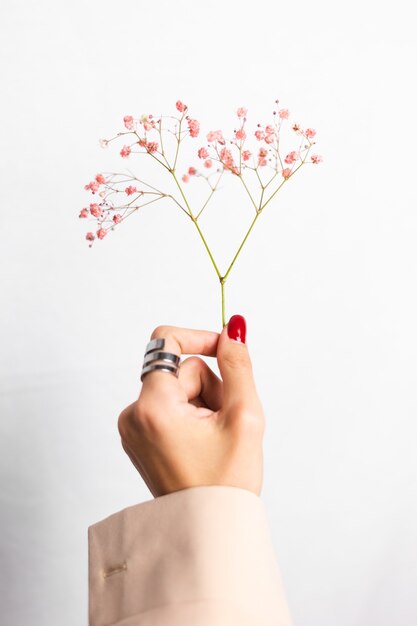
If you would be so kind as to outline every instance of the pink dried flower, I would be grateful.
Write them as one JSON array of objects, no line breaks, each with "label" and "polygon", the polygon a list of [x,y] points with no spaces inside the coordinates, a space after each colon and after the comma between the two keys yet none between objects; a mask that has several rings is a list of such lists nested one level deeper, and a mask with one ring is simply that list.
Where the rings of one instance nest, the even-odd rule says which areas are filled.
[{"label": "pink dried flower", "polygon": [[271,125],[267,125],[265,128],[265,134],[268,135],[275,134],[275,130],[273,126]]},{"label": "pink dried flower", "polygon": [[149,131],[155,128],[155,121],[151,118],[154,116],[150,115],[148,116],[144,115],[143,115],[140,120],[142,125],[143,125],[145,131]]},{"label": "pink dried flower", "polygon": [[129,185],[131,186],[126,187],[125,191],[128,196],[132,195],[137,192],[137,188],[135,186]]},{"label": "pink dried flower", "polygon": [[88,217],[89,213],[87,208],[83,208],[80,213],[79,216],[79,218],[86,218]]},{"label": "pink dried flower", "polygon": [[127,158],[130,154],[131,153],[131,149],[130,146],[126,145],[125,145],[120,152],[120,154],[123,158]]},{"label": "pink dried flower", "polygon": [[186,111],[188,107],[182,101],[178,100],[176,103],[176,107],[178,111],[182,113]]},{"label": "pink dried flower", "polygon": [[281,119],[288,119],[290,114],[289,110],[287,109],[282,109],[278,111],[278,114]]},{"label": "pink dried flower", "polygon": [[269,134],[265,136],[265,142],[268,144],[272,144],[274,141],[274,136],[273,134]]},{"label": "pink dried flower", "polygon": [[112,221],[116,224],[120,223],[122,220],[122,216],[119,214],[115,214],[112,219],[114,220]]},{"label": "pink dried flower", "polygon": [[128,115],[125,115],[123,119],[126,129],[132,131],[134,130],[134,120],[132,116]]},{"label": "pink dried flower", "polygon": [[225,141],[221,130],[217,130],[213,131],[210,131],[207,135],[207,140],[210,142],[217,142],[224,146],[225,142]]},{"label": "pink dried flower", "polygon": [[98,174],[95,176],[95,180],[100,184],[104,184],[106,181],[105,182],[105,178],[102,174]]},{"label": "pink dried flower", "polygon": [[251,152],[248,150],[244,150],[242,153],[242,157],[244,161],[245,161],[249,160],[251,156]]},{"label": "pink dried flower", "polygon": [[90,204],[90,214],[97,218],[101,217],[103,215],[103,211],[99,205],[95,203],[91,203],[93,204]]},{"label": "pink dried flower", "polygon": [[85,190],[90,191],[93,193],[96,193],[99,189],[99,183],[96,181],[92,181],[86,185],[84,186]]},{"label": "pink dried flower", "polygon": [[318,164],[322,162],[323,161],[323,157],[319,155],[312,155],[311,158],[311,162],[314,164]]},{"label": "pink dried flower", "polygon": [[259,141],[265,138],[265,134],[264,131],[260,130],[258,130],[255,132],[255,136],[258,141]]},{"label": "pink dried flower", "polygon": [[200,124],[197,120],[193,119],[188,119],[188,128],[190,135],[190,136],[194,138],[198,136],[200,128]]},{"label": "pink dried flower", "polygon": [[267,160],[266,158],[268,154],[268,152],[265,148],[261,148],[259,149],[258,158],[258,165],[262,167],[267,165]]},{"label": "pink dried flower", "polygon": [[196,175],[197,171],[196,168],[191,166],[188,170],[188,174],[191,176]]},{"label": "pink dried flower", "polygon": [[282,170],[282,176],[285,178],[289,178],[291,176],[291,172],[292,173],[290,168],[286,168]]},{"label": "pink dried flower", "polygon": [[239,175],[239,171],[234,162],[232,154],[230,150],[226,148],[223,148],[220,152],[220,159],[223,164],[225,168],[233,172],[234,174]]},{"label": "pink dried flower", "polygon": [[292,151],[285,157],[284,162],[287,164],[292,164],[299,158],[299,154],[295,151]]},{"label": "pink dried flower", "polygon": [[208,159],[204,161],[204,166],[207,168],[211,168],[213,164],[213,161],[210,159]]},{"label": "pink dried flower", "polygon": [[246,133],[243,128],[241,129],[240,129],[235,133],[236,139],[240,140],[244,140],[246,137]]},{"label": "pink dried flower", "polygon": [[146,144],[146,148],[149,153],[153,153],[157,151],[158,149],[158,143],[156,142],[147,142]]},{"label": "pink dried flower", "polygon": [[305,136],[310,139],[314,138],[316,134],[316,130],[309,128],[307,128],[305,132]]},{"label": "pink dried flower", "polygon": [[186,174],[185,173],[182,177],[182,181],[185,183],[188,183],[189,181],[189,176]]},{"label": "pink dried flower", "polygon": [[301,128],[299,124],[297,123],[292,126],[292,130],[298,133],[301,133]]},{"label": "pink dried flower", "polygon": [[98,238],[101,240],[106,236],[107,232],[107,230],[103,228],[99,228],[96,233]]},{"label": "pink dried flower", "polygon": [[245,117],[247,113],[247,109],[242,107],[241,107],[237,109],[237,115],[240,119],[241,118]]},{"label": "pink dried flower", "polygon": [[202,159],[205,158],[206,158],[210,155],[209,154],[208,150],[204,147],[203,147],[198,150],[198,157]]},{"label": "pink dried flower", "polygon": [[86,240],[91,241],[93,241],[95,238],[94,234],[91,232],[87,232],[86,235]]}]

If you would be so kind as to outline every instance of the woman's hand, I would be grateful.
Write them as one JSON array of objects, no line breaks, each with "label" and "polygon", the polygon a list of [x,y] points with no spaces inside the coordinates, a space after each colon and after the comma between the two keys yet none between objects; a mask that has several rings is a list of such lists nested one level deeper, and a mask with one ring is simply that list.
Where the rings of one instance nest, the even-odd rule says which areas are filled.
[{"label": "woman's hand", "polygon": [[145,376],[139,398],[123,410],[118,419],[118,425],[123,447],[155,497],[194,486],[211,485],[226,485],[244,488],[260,496],[263,476],[263,455],[262,444],[265,425],[263,410],[256,390],[249,353],[245,341],[246,332],[245,321],[241,316],[233,316],[221,333],[168,326],[158,326],[150,338],[166,338],[164,350],[178,354],[198,354],[217,357],[220,372],[223,380],[219,379],[201,358],[193,355],[182,362],[178,378],[168,373],[157,371],[150,372]]}]

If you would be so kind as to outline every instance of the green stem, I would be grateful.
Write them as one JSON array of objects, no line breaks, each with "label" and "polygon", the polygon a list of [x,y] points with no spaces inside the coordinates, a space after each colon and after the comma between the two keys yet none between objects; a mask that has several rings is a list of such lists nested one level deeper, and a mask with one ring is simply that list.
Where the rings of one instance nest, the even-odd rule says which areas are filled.
[{"label": "green stem", "polygon": [[210,249],[204,236],[197,222],[197,220],[192,211],[184,193],[180,184],[173,170],[170,171],[178,188],[184,201],[189,212],[189,215],[195,226],[200,236],[207,251],[214,268],[219,279],[221,279],[221,274],[215,261]]},{"label": "green stem", "polygon": [[221,287],[221,295],[222,315],[222,326],[223,328],[226,324],[225,311],[225,280],[224,278],[220,279]]},{"label": "green stem", "polygon": [[261,211],[258,210],[256,215],[253,220],[243,240],[238,249],[223,278],[226,280],[236,260],[252,230],[261,212]]}]

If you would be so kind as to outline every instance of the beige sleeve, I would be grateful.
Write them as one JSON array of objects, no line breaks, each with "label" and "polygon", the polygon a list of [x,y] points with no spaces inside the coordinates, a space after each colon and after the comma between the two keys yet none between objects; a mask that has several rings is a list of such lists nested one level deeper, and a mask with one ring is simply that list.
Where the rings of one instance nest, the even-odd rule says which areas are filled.
[{"label": "beige sleeve", "polygon": [[198,486],[178,491],[122,510],[88,527],[89,563],[89,626],[226,626],[292,626],[275,556],[264,504],[260,497],[247,490],[228,486]]}]

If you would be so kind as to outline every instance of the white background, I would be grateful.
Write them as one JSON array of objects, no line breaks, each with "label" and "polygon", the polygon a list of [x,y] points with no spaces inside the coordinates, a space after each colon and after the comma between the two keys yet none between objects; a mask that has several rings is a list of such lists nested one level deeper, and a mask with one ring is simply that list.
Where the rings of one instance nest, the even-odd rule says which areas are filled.
[{"label": "white background", "polygon": [[[410,2],[243,2],[23,1],[2,2],[0,19],[3,60],[1,84],[1,408],[1,589],[3,626],[73,626],[87,623],[87,526],[122,508],[152,497],[122,450],[116,424],[121,409],[137,397],[143,349],[154,326],[161,323],[219,330],[219,290],[210,264],[191,224],[169,203],[137,215],[90,250],[83,238],[87,226],[77,216],[88,197],[82,186],[99,171],[123,166],[116,150],[102,151],[97,140],[121,130],[123,114],[170,113],[177,98],[185,100],[205,128],[233,129],[235,108],[248,106],[250,123],[267,122],[275,97],[292,111],[294,120],[318,129],[318,151],[326,157],[323,166],[306,168],[264,213],[229,279],[228,314],[241,313],[247,317],[249,346],[266,415],[264,499],[296,626],[410,626],[417,623],[415,584],[417,577],[416,435],[417,267],[415,35]],[[204,224],[220,260],[228,261],[249,219],[248,206],[238,206],[234,190],[225,185]]]}]

